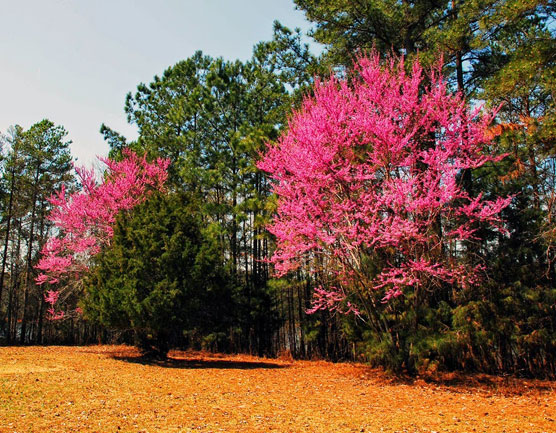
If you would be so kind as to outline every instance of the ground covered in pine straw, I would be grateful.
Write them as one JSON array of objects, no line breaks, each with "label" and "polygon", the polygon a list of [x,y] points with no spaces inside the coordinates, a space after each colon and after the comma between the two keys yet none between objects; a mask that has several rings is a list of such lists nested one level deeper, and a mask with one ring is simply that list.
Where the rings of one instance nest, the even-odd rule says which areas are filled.
[{"label": "ground covered in pine straw", "polygon": [[0,348],[0,432],[284,432],[527,432],[556,432],[556,382],[523,380],[482,376],[448,376],[434,380],[410,380],[392,379],[380,371],[354,364],[335,364],[319,361],[270,360],[241,355],[233,356],[186,352],[170,352],[170,361],[145,364],[134,349],[123,346],[92,346],[88,347],[18,347]]}]

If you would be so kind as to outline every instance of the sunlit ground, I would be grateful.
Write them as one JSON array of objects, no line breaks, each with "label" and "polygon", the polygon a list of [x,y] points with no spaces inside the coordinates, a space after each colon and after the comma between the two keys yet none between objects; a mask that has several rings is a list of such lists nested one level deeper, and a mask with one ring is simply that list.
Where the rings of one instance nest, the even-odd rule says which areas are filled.
[{"label": "sunlit ground", "polygon": [[382,372],[358,365],[310,361],[269,360],[245,356],[227,356],[188,352],[171,352],[169,362],[145,364],[135,350],[124,346],[93,346],[89,347],[19,347],[0,348],[0,432],[316,432],[556,432],[556,382],[523,380],[482,376],[463,376],[446,375],[436,380],[403,380],[390,378]]}]

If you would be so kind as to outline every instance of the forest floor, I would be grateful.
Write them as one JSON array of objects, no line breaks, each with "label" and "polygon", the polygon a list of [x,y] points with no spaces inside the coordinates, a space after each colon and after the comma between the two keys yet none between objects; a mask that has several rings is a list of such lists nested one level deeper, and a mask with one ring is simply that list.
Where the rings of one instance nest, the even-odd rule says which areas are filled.
[{"label": "forest floor", "polygon": [[217,355],[194,352],[171,352],[168,362],[145,363],[135,349],[124,346],[91,346],[85,347],[0,347],[0,432],[153,432],[328,432],[556,432],[556,382],[480,376],[445,375],[434,379],[395,379],[380,371],[358,364],[263,359],[242,355]]}]

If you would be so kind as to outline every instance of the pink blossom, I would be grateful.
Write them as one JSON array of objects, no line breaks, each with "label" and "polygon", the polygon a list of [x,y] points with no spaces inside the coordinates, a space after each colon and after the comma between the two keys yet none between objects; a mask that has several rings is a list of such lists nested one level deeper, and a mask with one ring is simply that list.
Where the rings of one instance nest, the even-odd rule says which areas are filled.
[{"label": "pink blossom", "polygon": [[338,312],[342,314],[348,314],[352,313],[359,317],[361,314],[355,305],[345,299],[347,298],[345,293],[333,286],[329,291],[325,289],[321,286],[314,288],[313,299],[313,306],[305,312],[312,314],[320,310],[328,310],[334,312]]},{"label": "pink blossom", "polygon": [[[385,302],[403,295],[404,290],[438,282],[464,286],[476,282],[478,270],[440,253],[473,238],[479,223],[504,231],[500,213],[512,201],[510,196],[487,201],[481,192],[472,197],[462,186],[459,177],[463,170],[471,170],[504,157],[491,155],[489,127],[496,113],[469,109],[460,94],[451,94],[438,68],[426,76],[417,61],[407,73],[402,59],[391,58],[383,65],[377,52],[358,59],[349,81],[332,76],[328,80],[315,82],[313,96],[306,97],[300,109],[291,116],[287,130],[276,143],[270,144],[257,166],[270,174],[278,200],[276,215],[267,229],[276,236],[277,247],[271,259],[279,276],[310,263],[320,263],[312,270],[326,273],[332,281],[345,281],[341,289],[316,287],[311,313],[321,309],[345,311],[348,298],[366,297],[369,292],[383,291]],[[361,260],[367,254],[396,258],[372,276],[366,275]]]},{"label": "pink blossom", "polygon": [[150,191],[164,189],[169,163],[168,159],[159,159],[148,163],[146,156],[140,157],[131,151],[125,151],[123,160],[117,162],[107,158],[99,158],[106,166],[106,170],[100,178],[94,170],[81,167],[75,169],[81,186],[81,190],[68,195],[64,187],[50,198],[51,204],[55,206],[49,217],[57,229],[58,235],[49,239],[41,251],[41,258],[37,266],[42,272],[36,279],[37,284],[58,284],[62,281],[68,282],[57,291],[49,290],[45,298],[46,302],[52,305],[51,318],[58,319],[64,317],[63,312],[56,312],[53,308],[59,298],[61,291],[65,292],[64,298],[79,285],[75,283],[87,272],[92,257],[100,252],[103,247],[108,245],[113,235],[113,225],[119,212],[129,210],[146,199]]},{"label": "pink blossom", "polygon": [[63,311],[59,311],[57,312],[53,309],[55,308],[50,308],[47,310],[48,316],[49,314],[49,319],[54,321],[59,320],[65,317],[65,312]]},{"label": "pink blossom", "polygon": [[49,290],[45,295],[44,300],[45,298],[45,302],[50,304],[53,305],[57,302],[58,299],[60,294],[59,291]]}]

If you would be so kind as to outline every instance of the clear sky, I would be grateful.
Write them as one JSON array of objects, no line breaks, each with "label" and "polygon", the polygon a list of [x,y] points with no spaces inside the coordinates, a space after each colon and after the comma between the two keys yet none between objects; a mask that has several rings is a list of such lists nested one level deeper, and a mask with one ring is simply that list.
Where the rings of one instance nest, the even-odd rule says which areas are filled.
[{"label": "clear sky", "polygon": [[1,21],[0,30],[0,132],[4,134],[10,125],[18,124],[26,128],[45,117],[66,128],[73,143],[72,152],[80,164],[89,164],[98,155],[106,155],[108,148],[98,131],[102,122],[132,139],[137,136],[135,128],[127,123],[123,109],[126,93],[135,90],[140,82],[149,83],[154,75],[159,75],[168,67],[200,50],[211,56],[245,60],[250,57],[253,44],[272,37],[272,22],[277,19],[288,27],[310,28],[302,12],[296,11],[291,0],[0,0]]}]

